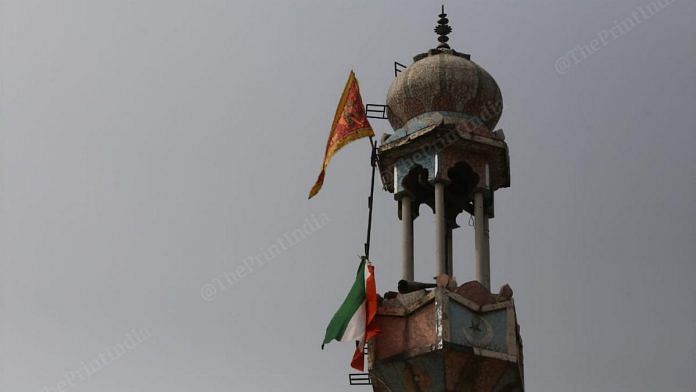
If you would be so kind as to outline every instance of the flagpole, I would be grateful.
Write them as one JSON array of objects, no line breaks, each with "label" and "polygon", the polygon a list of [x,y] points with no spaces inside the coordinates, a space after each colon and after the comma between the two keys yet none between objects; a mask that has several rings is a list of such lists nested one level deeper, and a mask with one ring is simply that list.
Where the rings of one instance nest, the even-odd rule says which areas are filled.
[{"label": "flagpole", "polygon": [[365,250],[365,259],[369,259],[372,220],[373,206],[374,187],[377,157],[377,148],[372,136],[370,136],[369,139],[371,147],[371,155],[370,159],[372,168],[371,179],[371,184],[370,195],[368,199],[368,208],[369,210],[368,215],[367,236],[366,241],[364,246]]}]

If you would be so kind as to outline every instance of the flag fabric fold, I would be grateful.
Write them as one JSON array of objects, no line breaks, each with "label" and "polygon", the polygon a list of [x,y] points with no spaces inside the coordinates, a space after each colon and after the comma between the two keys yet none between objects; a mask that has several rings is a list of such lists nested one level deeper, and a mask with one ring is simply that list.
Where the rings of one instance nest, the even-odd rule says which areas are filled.
[{"label": "flag fabric fold", "polygon": [[355,281],[344,301],[328,325],[322,346],[333,340],[342,341],[356,341],[356,348],[350,365],[357,370],[364,371],[364,360],[363,345],[380,332],[373,323],[377,312],[377,296],[374,275],[374,266],[370,262],[363,258],[358,269]]},{"label": "flag fabric fold", "polygon": [[335,153],[343,147],[351,142],[364,137],[370,137],[374,136],[374,132],[368,120],[359,90],[358,82],[352,69],[336,110],[331,130],[327,143],[321,171],[315,183],[308,194],[310,199],[317,194],[323,185],[326,169],[331,159]]}]

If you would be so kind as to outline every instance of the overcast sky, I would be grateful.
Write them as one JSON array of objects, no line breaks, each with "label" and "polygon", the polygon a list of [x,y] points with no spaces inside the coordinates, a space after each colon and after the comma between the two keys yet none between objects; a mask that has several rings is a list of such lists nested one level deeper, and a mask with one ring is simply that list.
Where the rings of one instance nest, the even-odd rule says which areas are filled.
[{"label": "overcast sky", "polygon": [[[333,343],[319,350],[325,327],[350,287],[364,240],[369,186],[369,144],[363,139],[341,151],[330,165],[323,191],[309,202],[305,197],[317,174],[336,104],[350,69],[355,69],[366,103],[384,103],[395,60],[404,64],[435,45],[436,1],[345,1],[19,0],[0,2],[0,390],[16,392],[334,391],[370,390],[346,385],[352,345]],[[650,0],[573,0],[476,1],[449,3],[452,48],[468,53],[497,79],[506,104],[498,127],[504,129],[510,149],[512,186],[496,193],[496,217],[491,221],[492,287],[509,283],[514,290],[524,346],[526,386],[531,392],[693,392],[696,387],[696,149],[696,1],[664,0],[656,14],[646,10]],[[372,252],[379,292],[395,289],[400,265],[399,225],[394,198],[377,187]],[[434,216],[423,206],[416,222],[416,279],[427,280],[434,274]],[[473,230],[462,215],[455,236],[455,274],[460,283],[473,279]],[[279,254],[268,254],[286,234],[307,225],[306,236]],[[630,16],[640,23],[628,29],[608,31]],[[374,120],[377,136],[391,130],[386,121]],[[264,257],[264,266],[244,267],[245,259]],[[227,276],[239,277],[233,285],[214,284]]]}]

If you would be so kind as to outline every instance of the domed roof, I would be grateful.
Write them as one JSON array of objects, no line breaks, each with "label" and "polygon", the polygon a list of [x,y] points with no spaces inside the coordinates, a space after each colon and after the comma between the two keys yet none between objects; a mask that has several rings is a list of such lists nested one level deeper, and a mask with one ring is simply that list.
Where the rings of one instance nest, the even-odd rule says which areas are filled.
[{"label": "domed roof", "polygon": [[417,56],[414,63],[398,74],[392,83],[388,92],[386,102],[389,109],[389,121],[395,130],[402,128],[409,120],[421,114],[431,112],[453,112],[474,118],[490,131],[494,129],[502,113],[502,96],[499,88],[492,76],[481,67],[470,60],[469,56],[447,48],[438,48]]}]

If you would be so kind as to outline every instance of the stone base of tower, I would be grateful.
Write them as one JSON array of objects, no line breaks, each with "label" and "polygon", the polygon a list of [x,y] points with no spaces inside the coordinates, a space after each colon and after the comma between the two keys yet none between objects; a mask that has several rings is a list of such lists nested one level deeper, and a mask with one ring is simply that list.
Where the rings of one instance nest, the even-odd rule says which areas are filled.
[{"label": "stone base of tower", "polygon": [[508,286],[504,286],[499,294],[491,294],[484,286],[474,281],[449,290],[443,287],[404,294],[389,293],[379,306],[376,322],[382,333],[371,341],[369,347],[369,371],[374,391],[470,391],[474,392],[505,391],[523,391],[522,345],[517,324],[512,293]]}]

